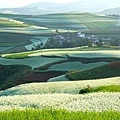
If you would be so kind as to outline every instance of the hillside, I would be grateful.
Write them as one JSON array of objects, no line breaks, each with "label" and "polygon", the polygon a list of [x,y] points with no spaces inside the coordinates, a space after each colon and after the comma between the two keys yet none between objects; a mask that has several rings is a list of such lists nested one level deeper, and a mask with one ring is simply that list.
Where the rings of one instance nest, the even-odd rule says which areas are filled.
[{"label": "hillside", "polygon": [[0,9],[0,12],[4,13],[19,14],[35,15],[46,14],[56,13],[65,12],[70,12],[74,11],[83,12],[96,12],[101,11],[108,8],[119,7],[119,1],[107,0],[103,0],[97,2],[97,4],[95,0],[91,0],[87,1],[85,0],[81,0],[83,1],[69,3],[65,3],[63,4],[59,3],[43,2],[39,2],[28,5],[23,7],[15,8],[6,8]]},{"label": "hillside", "polygon": [[[57,29],[66,30],[81,31],[85,31],[104,30],[114,29],[114,31],[117,23],[117,21],[115,21],[120,19],[119,17],[115,17],[107,16],[99,14],[85,13],[87,12],[79,13],[75,12],[71,12],[69,13],[54,14],[44,15],[40,15],[36,17],[23,18],[23,22],[25,19],[26,23],[28,20],[29,22],[36,21],[36,25],[37,24],[41,25],[40,24],[45,27]],[[118,30],[118,27],[117,28]]]},{"label": "hillside", "polygon": [[0,92],[0,96],[7,96],[12,95],[10,96],[19,95],[29,95],[33,94],[31,95],[42,94],[53,94],[60,93],[58,94],[62,93],[73,94],[78,94],[80,90],[87,87],[87,85],[88,85],[93,88],[100,86],[116,85],[120,85],[120,77],[115,77],[111,78],[101,79],[96,80],[74,81],[58,82],[41,83],[32,83],[22,84],[18,86],[14,87],[1,91]]},{"label": "hillside", "polygon": [[[22,77],[29,73],[31,70],[31,68],[27,66],[21,65],[10,65],[8,66],[0,65],[0,90],[6,89],[11,87],[15,85],[16,85],[16,81],[20,80],[21,78],[22,80]],[[19,81],[19,84],[23,83],[21,82],[23,81]]]},{"label": "hillside", "polygon": [[109,15],[109,14],[112,15],[120,15],[120,7],[115,8],[107,9],[106,9],[98,13],[106,14]]},{"label": "hillside", "polygon": [[[119,115],[120,117],[120,19],[119,8],[113,9],[111,10],[114,6],[119,7],[119,1],[109,0],[103,0],[99,1],[93,0],[79,0],[79,2],[67,3],[62,4],[58,3],[40,2],[17,8],[6,8],[0,9],[0,120],[73,120],[120,120]],[[100,13],[104,8],[109,9]]]},{"label": "hillside", "polygon": [[81,80],[79,79],[83,80],[87,79],[85,80],[92,79],[90,80],[94,79],[107,78],[116,76],[120,76],[120,62],[116,63],[110,63],[110,64],[98,67],[85,70],[81,71],[78,71],[67,73],[67,77],[71,80]]},{"label": "hillside", "polygon": [[89,85],[92,88],[96,88],[100,86],[104,86],[117,85],[119,89],[120,82],[120,78],[118,77],[116,78],[102,79],[98,80],[86,81],[73,82],[49,83],[35,83],[22,85],[3,91],[0,92],[0,95],[2,95],[0,98],[0,104],[1,102],[0,109],[1,111],[6,110],[11,110],[15,108],[15,110],[25,110],[27,107],[27,110],[32,109],[36,110],[41,109],[41,110],[45,109],[49,110],[50,108],[52,111],[58,109],[56,110],[62,109],[66,110],[70,112],[71,111],[87,111],[102,112],[110,109],[114,111],[120,111],[119,96],[120,98],[119,90],[118,88],[118,92],[100,92],[81,95],[79,93],[80,90]]},{"label": "hillside", "polygon": [[[14,77],[11,81],[11,83],[15,83],[10,85],[13,86],[14,86],[25,83],[37,82],[58,81],[67,81],[70,79],[66,79],[66,78],[65,74],[69,72],[69,75],[71,75],[75,72],[77,71],[81,71],[84,72],[85,75],[80,78],[79,75],[77,75],[79,78],[74,78],[74,80],[94,79],[99,78],[105,78],[116,77],[120,76],[119,69],[120,68],[116,68],[119,66],[120,56],[120,51],[118,50],[95,50],[89,51],[84,49],[85,51],[81,51],[83,50],[83,48],[71,48],[67,49],[46,49],[41,51],[41,50],[36,51],[36,53],[32,52],[8,54],[2,56],[7,58],[0,58],[0,64],[5,65],[9,67],[8,65],[23,65],[28,66],[32,68],[32,72],[28,73],[30,74],[23,75],[22,74],[21,79],[14,79]],[[9,87],[9,82],[5,82],[7,83],[5,85]],[[109,66],[109,63],[110,62],[114,62],[110,64],[111,65],[113,66]],[[6,76],[7,74],[7,73],[3,71]],[[92,77],[89,75],[91,72]],[[60,76],[63,75],[62,77]],[[93,69],[93,73],[92,71]],[[52,77],[52,81],[51,79]]]},{"label": "hillside", "polygon": [[[0,24],[1,27],[0,32],[0,52],[4,53],[19,52],[31,50],[35,50],[39,49],[44,48],[44,47],[48,40],[60,35],[65,35],[69,36],[67,31],[69,31],[70,36],[76,36],[74,35],[80,32],[80,33],[85,34],[86,41],[88,41],[91,36],[94,35],[93,39],[102,39],[107,38],[112,41],[106,41],[110,43],[106,43],[109,44],[115,41],[115,39],[116,39],[120,37],[119,33],[120,29],[119,22],[120,17],[116,16],[108,16],[97,14],[88,13],[84,13],[70,12],[72,13],[67,13],[40,15],[35,16],[33,15],[24,15],[0,14],[0,19],[1,23]],[[57,29],[58,33],[55,33]],[[77,37],[76,40],[80,40]],[[44,45],[41,48],[40,45]],[[52,45],[56,46],[55,43]],[[14,42],[13,43],[13,44],[10,43]],[[76,43],[71,43],[74,44]]]}]

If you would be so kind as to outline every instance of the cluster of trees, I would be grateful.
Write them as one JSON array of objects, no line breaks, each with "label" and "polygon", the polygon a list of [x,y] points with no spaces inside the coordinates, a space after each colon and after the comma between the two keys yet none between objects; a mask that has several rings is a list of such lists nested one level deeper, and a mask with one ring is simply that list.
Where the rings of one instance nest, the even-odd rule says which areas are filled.
[{"label": "cluster of trees", "polygon": [[109,16],[120,17],[120,15],[114,14],[109,14]]},{"label": "cluster of trees", "polygon": [[32,50],[38,50],[42,48],[43,47],[43,43],[41,41],[41,43],[37,45],[33,44],[34,48],[33,46]]},{"label": "cluster of trees", "polygon": [[92,46],[92,43],[89,39],[85,38],[77,38],[73,39],[75,38],[68,40],[55,40],[51,38],[50,38],[48,42],[46,43],[45,48],[70,48],[74,47],[87,46]]},{"label": "cluster of trees", "polygon": [[117,39],[113,41],[111,43],[112,46],[120,46],[120,39]]}]

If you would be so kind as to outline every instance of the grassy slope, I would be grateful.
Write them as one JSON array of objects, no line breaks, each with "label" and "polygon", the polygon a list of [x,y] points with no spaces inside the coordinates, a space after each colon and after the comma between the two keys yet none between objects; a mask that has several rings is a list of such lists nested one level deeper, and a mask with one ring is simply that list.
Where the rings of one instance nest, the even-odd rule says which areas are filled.
[{"label": "grassy slope", "polygon": [[82,94],[86,93],[99,92],[120,92],[120,85],[114,85],[102,86],[95,88],[93,88],[88,85],[86,88],[82,89],[81,89],[79,93]]},{"label": "grassy slope", "polygon": [[30,37],[30,36],[22,34],[18,34],[6,33],[0,33],[0,46],[4,46],[2,47],[6,46],[4,47],[9,46],[16,46],[25,45],[29,39]]},{"label": "grassy slope", "polygon": [[[9,53],[11,53],[15,51],[15,52],[18,51],[16,52],[26,51],[24,47],[26,45],[27,45],[28,40],[29,42],[30,35],[29,35],[22,33],[23,34],[19,33],[17,35],[16,31],[19,31],[21,29],[28,27],[29,25],[17,20],[18,18],[22,18],[26,16],[22,15],[19,15],[5,14],[0,13],[0,25],[1,29],[0,36],[0,47],[14,47],[9,50],[5,51],[7,53],[11,52]],[[12,29],[16,29],[14,31],[16,32],[12,32],[11,33]],[[16,30],[17,28],[18,30]]]},{"label": "grassy slope", "polygon": [[[49,26],[51,22],[51,21],[48,21],[47,25],[45,22],[45,18],[47,21],[49,17],[50,20],[52,20],[50,19],[55,20],[55,24],[51,24],[52,27],[59,27],[59,20],[61,21],[60,24],[61,25],[70,25],[72,22],[74,26],[78,25],[78,29],[79,28],[83,29],[81,25],[85,25],[88,29],[92,30],[96,30],[107,29],[111,27],[115,26],[116,22],[116,19],[115,21],[114,17],[103,16],[99,16],[95,14],[85,13],[64,13],[66,14],[62,13],[64,14],[57,14],[45,15],[39,16],[39,17],[41,21],[43,17],[44,19],[43,24],[49,27]],[[73,29],[75,29],[74,27]]]},{"label": "grassy slope", "polygon": [[71,80],[82,80],[95,79],[106,78],[111,77],[120,76],[120,69],[118,68],[113,67],[109,65],[106,65],[102,66],[86,70],[82,71],[78,71],[72,72],[67,73],[67,77]]},{"label": "grassy slope", "polygon": [[100,31],[105,30],[109,30],[111,29],[112,31],[114,27],[114,30],[118,31],[119,29],[119,27],[116,27],[117,21],[119,21],[120,18],[118,17],[104,16],[100,15],[102,16],[96,14],[86,13],[64,13],[62,14],[53,14],[47,15],[31,16],[27,17],[23,16],[24,17],[20,16],[16,16],[19,17],[20,17],[19,20],[24,22],[24,21],[29,24],[47,27],[54,30],[56,29],[60,29],[58,30],[63,31],[67,29],[67,30],[82,31],[88,31],[88,30],[92,31],[96,31],[96,30],[100,32]]},{"label": "grassy slope", "polygon": [[17,21],[11,21],[8,19],[0,18],[0,27],[25,27],[29,25],[25,24],[24,24]]},{"label": "grassy slope", "polygon": [[94,92],[104,92],[102,91],[107,92],[120,92],[120,86],[118,85],[112,85],[108,86],[101,86],[94,90]]}]

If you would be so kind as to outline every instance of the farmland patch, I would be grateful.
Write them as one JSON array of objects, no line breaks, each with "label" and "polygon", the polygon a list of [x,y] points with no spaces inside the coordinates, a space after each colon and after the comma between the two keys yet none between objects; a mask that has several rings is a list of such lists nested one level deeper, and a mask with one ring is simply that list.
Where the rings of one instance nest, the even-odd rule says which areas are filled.
[{"label": "farmland patch", "polygon": [[113,58],[111,57],[115,58],[113,57],[120,58],[120,51],[119,50],[117,51],[109,51],[111,50],[107,51],[106,49],[106,51],[104,50],[102,51],[88,51],[90,52],[86,51],[81,51],[78,53],[70,54],[69,52],[68,56],[72,57],[81,58],[103,58],[101,57],[108,58]]},{"label": "farmland patch", "polygon": [[91,80],[94,79],[107,78],[120,76],[119,68],[116,67],[116,68],[110,65],[111,64],[106,64],[108,65],[101,66],[94,68],[89,69],[81,71],[78,71],[70,72],[66,74],[69,79],[72,80],[89,80],[87,79]]},{"label": "farmland patch", "polygon": [[72,71],[83,70],[92,68],[97,67],[108,64],[107,62],[98,62],[94,63],[84,64],[80,62],[76,62],[78,61],[74,62],[67,62],[59,64],[53,65],[47,69],[49,70],[62,71]]},{"label": "farmland patch", "polygon": [[[34,72],[30,74],[29,74],[26,76],[25,77],[23,80],[23,83],[36,82],[47,82],[50,78],[60,76],[58,75],[62,75],[66,73],[65,72],[59,71],[46,71],[44,72]],[[15,82],[15,81],[14,80],[14,82]],[[16,83],[16,85],[17,85],[17,84]]]},{"label": "farmland patch", "polygon": [[43,48],[48,40],[48,37],[36,36],[32,37],[31,36],[30,40],[32,43],[33,44],[27,45],[24,47],[28,50],[37,49]]},{"label": "farmland patch", "polygon": [[14,47],[0,47],[0,52],[2,52],[10,49]]},{"label": "farmland patch", "polygon": [[0,58],[0,64],[5,65],[15,65],[13,64],[17,65],[15,64],[21,65],[25,65],[29,66],[33,68],[37,68],[41,66],[43,66],[47,64],[52,63],[57,61],[66,60],[66,58],[52,58],[38,57],[31,57],[33,58],[19,59],[10,59]]}]

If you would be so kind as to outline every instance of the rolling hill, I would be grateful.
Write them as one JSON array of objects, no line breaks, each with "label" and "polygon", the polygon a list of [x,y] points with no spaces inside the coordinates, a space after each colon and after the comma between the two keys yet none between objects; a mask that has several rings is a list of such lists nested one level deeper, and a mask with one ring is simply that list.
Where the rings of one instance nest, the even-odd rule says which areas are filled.
[{"label": "rolling hill", "polygon": [[[0,9],[0,19],[0,119],[5,120],[14,120],[19,119],[23,120],[30,119],[42,119],[42,114],[45,113],[44,118],[52,120],[57,118],[61,120],[60,117],[67,120],[74,119],[79,120],[80,116],[84,115],[84,119],[91,118],[103,120],[103,118],[107,120],[113,119],[118,120],[120,115],[120,50],[119,46],[111,45],[111,42],[120,42],[120,16],[97,14],[85,12],[68,12],[71,11],[96,11],[101,10],[106,7],[104,0],[96,2],[95,0],[83,0],[78,3],[61,4],[40,2],[19,8],[10,8]],[[78,34],[83,34],[82,40],[88,40],[95,41],[99,38],[104,45],[102,46],[90,46],[80,45],[74,48],[61,48],[49,49],[44,47],[46,43],[52,39],[52,43],[60,41],[66,41],[71,42],[70,37],[74,42],[77,38],[81,43]],[[112,7],[119,2],[118,1],[106,0],[108,9],[110,4],[111,1]],[[59,39],[61,36],[68,39]],[[107,45],[103,43],[107,41]],[[71,114],[67,118],[68,113]],[[16,12],[17,14],[11,14]],[[25,14],[21,15],[17,13]]]},{"label": "rolling hill", "polygon": [[83,0],[79,2],[69,3],[62,4],[58,3],[42,2],[34,3],[23,7],[17,8],[8,8],[0,9],[0,12],[4,13],[23,14],[32,15],[49,14],[53,13],[68,12],[74,11],[85,12],[96,12],[101,11],[105,9],[110,8],[119,7],[119,1],[109,0],[103,1],[105,0],[97,1],[96,3],[96,0],[92,0],[86,1],[88,0]]},{"label": "rolling hill", "polygon": [[[32,43],[37,44],[41,42],[42,41],[45,45],[45,43],[51,36],[56,34],[55,32],[57,28],[59,32],[59,33],[72,32],[70,33],[77,32],[82,32],[86,34],[87,35],[97,35],[105,37],[113,37],[117,38],[120,36],[119,33],[120,27],[119,25],[120,17],[103,15],[99,14],[87,13],[69,12],[71,13],[67,13],[40,15],[35,16],[33,15],[22,15],[4,14],[0,14],[0,22],[1,20],[0,27],[1,25],[0,34],[0,51],[9,53],[14,52],[27,51],[26,46],[32,46]],[[13,42],[15,44],[10,44]],[[6,36],[10,36],[11,37],[6,37]],[[18,41],[17,42],[17,43],[14,42]],[[4,40],[3,38],[4,36]]]},{"label": "rolling hill", "polygon": [[116,7],[118,8],[114,8],[106,9],[98,13],[105,14],[110,15],[108,14],[113,15],[120,15],[120,7]]}]

